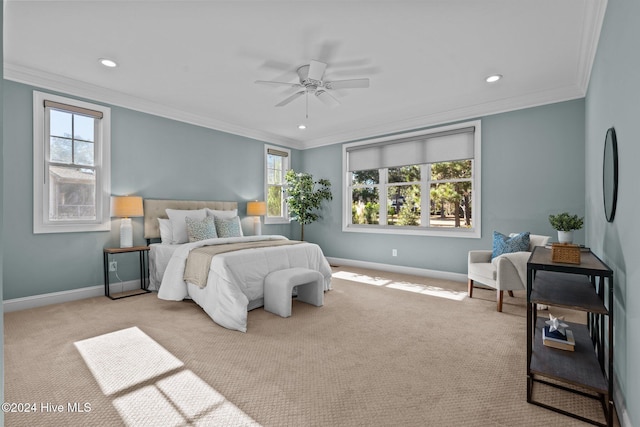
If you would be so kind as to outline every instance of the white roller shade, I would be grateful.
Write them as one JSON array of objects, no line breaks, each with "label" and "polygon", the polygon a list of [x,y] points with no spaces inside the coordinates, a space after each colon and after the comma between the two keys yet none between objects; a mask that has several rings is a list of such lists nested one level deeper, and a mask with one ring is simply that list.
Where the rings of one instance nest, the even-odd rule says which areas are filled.
[{"label": "white roller shade", "polygon": [[348,167],[349,171],[378,169],[439,162],[472,159],[474,155],[474,127],[469,127],[452,131],[424,135],[416,137],[381,142],[369,145],[354,146],[347,149],[348,157]]}]

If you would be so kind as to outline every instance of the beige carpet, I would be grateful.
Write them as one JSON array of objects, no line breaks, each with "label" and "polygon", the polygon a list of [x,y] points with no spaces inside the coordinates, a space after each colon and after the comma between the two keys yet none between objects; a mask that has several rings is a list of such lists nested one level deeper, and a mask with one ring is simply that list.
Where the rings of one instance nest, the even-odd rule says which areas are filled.
[{"label": "beige carpet", "polygon": [[[505,298],[504,313],[495,312],[495,291],[476,289],[473,299],[466,298],[466,284],[344,267],[334,269],[333,290],[325,295],[325,306],[320,308],[293,301],[292,318],[283,319],[260,309],[249,312],[247,334],[228,330],[217,325],[192,302],[165,302],[150,294],[114,301],[101,297],[5,314],[5,397],[7,402],[32,403],[36,413],[5,413],[6,426],[226,425],[309,426],[577,426],[586,424],[526,402],[526,326],[524,292]],[[599,403],[561,391],[537,388],[538,397],[603,421]]]}]

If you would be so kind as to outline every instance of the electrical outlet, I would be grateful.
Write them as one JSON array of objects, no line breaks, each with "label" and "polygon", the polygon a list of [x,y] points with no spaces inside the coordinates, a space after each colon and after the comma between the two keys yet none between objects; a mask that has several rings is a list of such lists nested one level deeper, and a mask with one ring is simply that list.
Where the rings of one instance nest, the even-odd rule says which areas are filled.
[{"label": "electrical outlet", "polygon": [[109,271],[112,272],[118,271],[117,270],[117,261],[110,261],[109,266]]},{"label": "electrical outlet", "polygon": [[392,249],[392,256],[395,257],[397,256],[397,249]]}]

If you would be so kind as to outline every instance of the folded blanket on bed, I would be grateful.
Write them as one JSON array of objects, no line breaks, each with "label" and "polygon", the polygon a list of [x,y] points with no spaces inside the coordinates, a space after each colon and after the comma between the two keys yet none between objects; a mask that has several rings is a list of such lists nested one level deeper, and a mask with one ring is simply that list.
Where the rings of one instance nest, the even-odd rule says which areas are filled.
[{"label": "folded blanket on bed", "polygon": [[207,280],[212,258],[218,254],[248,249],[268,247],[299,244],[303,242],[298,241],[282,240],[269,240],[267,241],[259,241],[236,243],[231,243],[220,245],[205,246],[193,249],[189,253],[186,262],[183,279],[186,282],[191,283],[201,288],[206,286]]}]

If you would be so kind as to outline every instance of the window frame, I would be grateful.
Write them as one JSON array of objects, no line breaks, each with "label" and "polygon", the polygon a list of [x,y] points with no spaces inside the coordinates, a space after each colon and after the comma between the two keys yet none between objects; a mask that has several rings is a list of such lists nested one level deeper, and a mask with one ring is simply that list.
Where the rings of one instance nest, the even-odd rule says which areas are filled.
[{"label": "window frame", "polygon": [[[111,164],[110,160],[111,134],[110,108],[105,106],[38,91],[33,91],[33,98],[33,214],[33,234],[83,232],[107,231],[111,229],[110,207],[111,185]],[[47,132],[49,119],[45,105],[45,100],[74,107],[102,112],[102,116],[94,132],[94,163],[92,167],[95,171],[96,183],[95,195],[96,211],[96,220],[67,220],[57,223],[49,220],[48,164],[51,163],[47,157],[49,150],[49,136]],[[78,113],[71,108],[69,113]]]},{"label": "window frame", "polygon": [[[342,186],[343,190],[342,227],[343,232],[369,233],[467,238],[481,238],[481,120],[472,121],[418,131],[371,139],[351,143],[343,144]],[[475,128],[473,137],[474,143],[472,165],[472,198],[471,202],[472,216],[472,229],[432,227],[427,226],[423,217],[429,213],[429,197],[421,197],[422,226],[409,226],[387,225],[386,204],[387,193],[389,186],[387,177],[388,168],[380,168],[380,178],[378,183],[366,187],[377,188],[380,200],[379,224],[352,224],[352,214],[351,173],[349,169],[348,148],[379,144],[407,138],[414,138],[466,128],[471,126]],[[429,194],[430,184],[436,182],[431,180],[430,163],[420,164],[421,170],[421,194]]]},{"label": "window frame", "polygon": [[281,186],[283,199],[282,214],[284,215],[276,217],[268,215],[268,208],[264,218],[264,224],[289,224],[290,222],[287,205],[285,199],[284,188],[285,184],[284,177],[287,172],[290,168],[291,158],[291,150],[287,148],[264,144],[264,193],[265,201],[267,201],[268,203],[269,187],[275,185],[269,184],[268,175],[268,162],[269,150],[272,150],[287,153],[287,156],[280,156],[283,158],[282,171],[282,175],[283,181]]}]

